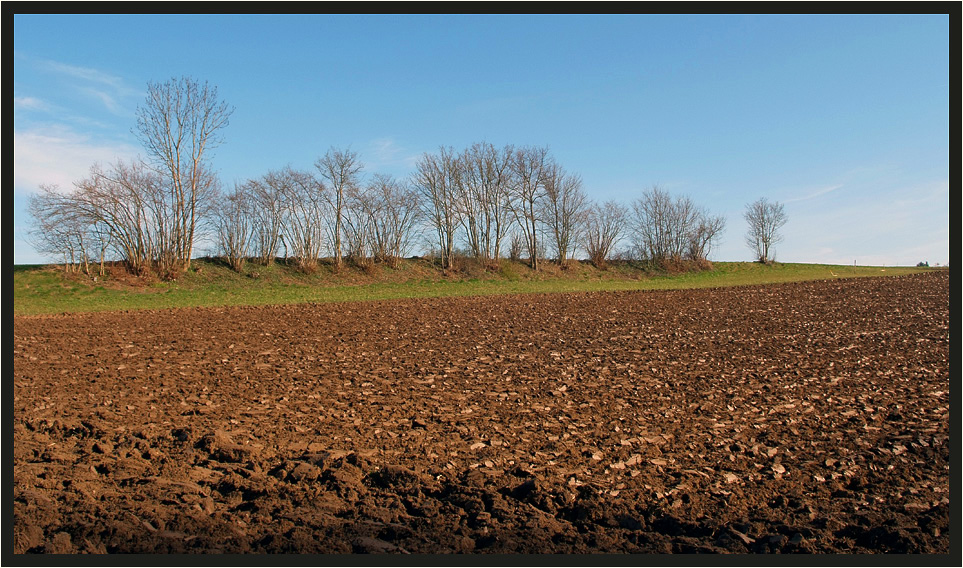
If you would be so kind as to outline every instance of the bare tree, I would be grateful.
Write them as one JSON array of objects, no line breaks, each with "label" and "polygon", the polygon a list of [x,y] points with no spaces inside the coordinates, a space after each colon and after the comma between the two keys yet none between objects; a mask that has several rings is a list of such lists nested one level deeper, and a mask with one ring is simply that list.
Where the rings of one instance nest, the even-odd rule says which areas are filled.
[{"label": "bare tree", "polygon": [[461,181],[459,185],[462,217],[467,236],[466,240],[470,250],[475,257],[487,264],[497,260],[500,255],[501,243],[508,231],[511,219],[511,196],[509,189],[513,149],[510,145],[499,150],[489,143],[484,142],[474,144],[463,152],[460,159]]},{"label": "bare tree", "polygon": [[673,234],[676,230],[674,222],[674,206],[670,195],[658,186],[654,186],[650,189],[645,191],[640,198],[632,202],[632,210],[634,214],[633,225],[633,243],[639,258],[655,260],[666,259],[678,253],[672,249]]},{"label": "bare tree", "polygon": [[329,196],[333,210],[333,240],[335,265],[339,270],[342,265],[342,227],[344,223],[344,214],[346,192],[357,186],[359,181],[358,177],[363,168],[356,153],[349,150],[330,148],[326,154],[315,162],[315,166],[329,186],[330,190]]},{"label": "bare tree", "polygon": [[702,260],[707,259],[715,242],[718,240],[725,228],[726,220],[724,216],[711,216],[707,211],[702,211],[699,215],[695,228],[690,238],[690,244],[689,255],[691,259]]},{"label": "bare tree", "polygon": [[364,268],[372,266],[374,262],[374,220],[382,214],[383,203],[371,200],[368,188],[351,185],[345,191],[344,206],[343,236],[345,257],[351,260],[356,265]]},{"label": "bare tree", "polygon": [[187,77],[160,83],[149,83],[147,100],[144,106],[138,108],[136,132],[157,172],[163,175],[166,187],[170,193],[172,234],[164,236],[170,239],[178,270],[189,269],[199,219],[203,212],[203,208],[215,189],[214,174],[206,160],[211,151],[221,142],[220,132],[227,124],[233,109],[218,99],[217,88]]},{"label": "bare tree", "polygon": [[63,257],[65,272],[74,271],[78,266],[77,261],[79,256],[83,264],[85,273],[90,274],[86,244],[87,238],[95,221],[74,204],[70,196],[62,194],[56,186],[40,185],[41,192],[30,197],[28,203],[28,210],[34,222],[34,226],[31,232],[31,239],[38,252]]},{"label": "bare tree", "polygon": [[460,171],[457,158],[452,148],[441,148],[438,155],[424,154],[416,165],[416,170],[412,177],[412,186],[422,197],[421,201],[425,217],[436,233],[442,265],[446,269],[453,268],[455,238],[461,215],[457,202],[457,189],[460,183]]},{"label": "bare tree", "polygon": [[379,174],[374,176],[363,195],[361,206],[370,218],[372,255],[375,260],[386,263],[395,268],[399,261],[410,249],[421,213],[418,194],[390,175]]},{"label": "bare tree", "polygon": [[753,251],[757,259],[764,263],[772,261],[771,250],[772,246],[782,241],[782,235],[778,232],[787,221],[787,217],[785,213],[783,204],[769,201],[765,198],[761,198],[745,207],[744,217],[748,224],[748,228],[746,236],[746,243]]},{"label": "bare tree", "polygon": [[582,189],[582,181],[580,175],[567,173],[560,165],[553,163],[546,170],[544,178],[544,198],[542,202],[542,218],[548,230],[557,261],[561,266],[565,266],[570,256],[574,254],[584,232],[587,213],[588,201]]},{"label": "bare tree", "polygon": [[110,246],[134,274],[156,273],[166,277],[173,277],[176,271],[179,257],[177,251],[179,225],[176,221],[172,196],[164,185],[161,176],[138,160],[127,163],[119,161],[108,169],[96,164],[90,168],[90,176],[75,183],[75,190],[70,196],[70,207],[99,226],[109,235]]},{"label": "bare tree", "polygon": [[217,240],[220,251],[231,268],[241,273],[248,254],[249,245],[253,239],[253,211],[254,201],[251,194],[247,190],[251,186],[235,186],[234,190],[230,193],[220,196],[218,200],[220,205],[214,217],[214,223],[217,234]]},{"label": "bare tree", "polygon": [[589,211],[587,216],[586,247],[590,261],[599,269],[604,269],[614,250],[615,245],[621,238],[625,230],[628,211],[624,206],[614,201],[608,201],[600,205],[594,205]]},{"label": "bare tree", "polygon": [[314,271],[320,260],[324,242],[324,223],[327,198],[323,184],[315,176],[310,173],[287,166],[281,170],[268,172],[263,181],[281,196],[281,210],[284,223],[282,242],[286,249],[290,246],[292,254],[301,270]]},{"label": "bare tree", "polygon": [[105,262],[107,254],[107,250],[111,247],[113,240],[113,236],[109,230],[103,223],[96,219],[88,219],[85,225],[89,236],[87,240],[91,242],[91,246],[95,247],[99,254],[99,276],[105,276]]},{"label": "bare tree", "polygon": [[529,263],[533,270],[538,270],[538,260],[541,248],[539,225],[540,204],[545,192],[545,180],[546,172],[552,161],[547,148],[541,147],[528,147],[518,149],[514,152],[512,162],[512,178],[511,189],[513,214],[520,228],[525,248],[529,255]]},{"label": "bare tree", "polygon": [[469,254],[476,259],[483,259],[482,230],[482,218],[484,205],[484,197],[475,177],[475,171],[468,165],[471,158],[466,153],[451,155],[449,167],[456,175],[450,176],[455,206],[457,210],[457,215],[463,229],[462,234]]},{"label": "bare tree", "polygon": [[271,183],[270,175],[258,179],[248,180],[244,185],[244,190],[251,202],[250,213],[252,236],[252,246],[256,262],[266,266],[272,263],[276,258],[284,227],[284,195],[282,189]]},{"label": "bare tree", "polygon": [[707,211],[697,206],[689,197],[683,196],[674,199],[664,190],[654,185],[650,190],[646,190],[641,197],[632,203],[634,247],[639,257],[657,262],[686,259],[693,260],[704,260],[715,241],[724,229],[725,222],[723,217],[711,217]]},{"label": "bare tree", "polygon": [[516,231],[511,233],[510,237],[508,255],[509,253],[509,259],[515,262],[519,262],[524,248],[523,239],[519,232]]}]

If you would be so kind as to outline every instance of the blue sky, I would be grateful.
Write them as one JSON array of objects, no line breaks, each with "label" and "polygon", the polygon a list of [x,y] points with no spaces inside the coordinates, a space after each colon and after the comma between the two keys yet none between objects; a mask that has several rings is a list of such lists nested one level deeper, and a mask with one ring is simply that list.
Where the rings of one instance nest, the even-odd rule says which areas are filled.
[{"label": "blue sky", "polygon": [[13,238],[15,263],[47,262],[25,240],[30,221],[25,212],[27,198],[43,182],[68,187],[96,162],[107,163],[141,153],[132,129],[148,83],[185,75],[210,82],[235,110],[212,162],[228,185],[289,164],[307,170],[332,145],[358,151],[367,174],[409,175],[418,157],[443,145],[462,149],[475,142],[548,146],[559,163],[582,176],[585,191],[597,202],[613,199],[628,204],[654,183],[728,218],[712,260],[753,260],[745,241],[744,206],[761,197],[783,203],[789,218],[775,252],[777,261],[885,265],[949,263],[949,15],[938,15],[182,15],[14,15],[13,84],[4,94],[14,98],[14,227],[6,226],[5,238]]}]

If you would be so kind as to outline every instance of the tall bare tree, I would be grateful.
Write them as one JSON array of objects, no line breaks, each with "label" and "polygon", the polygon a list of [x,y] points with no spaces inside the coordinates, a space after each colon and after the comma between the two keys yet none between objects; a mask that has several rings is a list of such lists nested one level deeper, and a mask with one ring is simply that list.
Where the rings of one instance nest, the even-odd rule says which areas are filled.
[{"label": "tall bare tree", "polygon": [[605,268],[617,242],[621,239],[625,231],[628,212],[626,207],[615,201],[608,201],[600,205],[595,205],[590,208],[587,217],[586,240],[586,248],[590,261],[599,269]]},{"label": "tall bare tree", "polygon": [[511,179],[511,163],[513,156],[513,149],[510,145],[499,150],[489,143],[483,142],[474,144],[463,152],[460,160],[461,178],[459,202],[463,203],[462,211],[469,249],[475,257],[487,264],[497,260],[500,255],[501,243],[508,231],[511,219],[511,195],[509,191]]},{"label": "tall bare tree", "polygon": [[545,192],[545,179],[547,171],[552,161],[547,147],[524,147],[514,151],[512,163],[512,178],[511,189],[513,214],[520,228],[525,248],[529,254],[529,262],[532,270],[538,270],[538,260],[541,250],[539,225],[540,221],[540,204]]},{"label": "tall bare tree", "polygon": [[562,166],[552,163],[546,170],[544,178],[544,197],[542,201],[542,218],[547,228],[557,261],[561,266],[565,266],[570,256],[574,254],[585,229],[588,200],[582,188],[582,181],[580,176],[566,172]]},{"label": "tall bare tree", "polygon": [[330,148],[327,153],[316,161],[315,165],[324,181],[326,181],[330,189],[329,196],[333,210],[333,233],[334,259],[336,268],[340,269],[342,265],[342,228],[344,223],[345,193],[359,184],[359,175],[363,168],[357,153],[349,150]]},{"label": "tall bare tree", "polygon": [[788,219],[782,203],[776,202],[770,202],[765,198],[761,198],[745,207],[744,217],[748,225],[746,236],[746,243],[753,251],[758,260],[765,263],[772,261],[771,250],[774,245],[782,241],[782,236],[778,231],[784,226]]},{"label": "tall bare tree", "polygon": [[416,170],[412,176],[412,186],[422,197],[421,201],[426,219],[435,231],[443,268],[449,269],[453,266],[455,237],[460,221],[460,212],[457,199],[461,173],[457,156],[452,148],[441,148],[438,155],[425,153],[416,164]]},{"label": "tall bare tree", "polygon": [[221,142],[220,133],[227,125],[233,109],[218,98],[217,88],[187,77],[159,83],[149,82],[147,99],[144,105],[138,108],[136,133],[144,146],[148,157],[156,171],[163,175],[170,194],[173,234],[169,234],[179,271],[189,269],[199,219],[206,204],[216,188],[213,170],[207,160],[212,150]]}]

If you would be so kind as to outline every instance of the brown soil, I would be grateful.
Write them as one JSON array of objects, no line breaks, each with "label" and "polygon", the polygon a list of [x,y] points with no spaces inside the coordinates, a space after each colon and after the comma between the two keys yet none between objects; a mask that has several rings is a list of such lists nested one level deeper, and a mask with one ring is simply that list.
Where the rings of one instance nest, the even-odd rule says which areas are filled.
[{"label": "brown soil", "polygon": [[918,275],[695,291],[540,295],[248,308],[202,309],[14,318],[13,448],[15,552],[291,552],[680,553],[813,552],[949,553],[949,273],[938,271]]}]

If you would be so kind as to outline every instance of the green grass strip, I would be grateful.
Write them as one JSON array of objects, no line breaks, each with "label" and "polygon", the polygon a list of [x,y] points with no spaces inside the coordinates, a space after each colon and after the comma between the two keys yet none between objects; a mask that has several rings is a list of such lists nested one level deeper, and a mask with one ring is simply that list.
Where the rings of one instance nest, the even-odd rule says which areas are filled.
[{"label": "green grass strip", "polygon": [[14,314],[19,315],[197,307],[272,305],[315,302],[347,302],[396,299],[507,294],[686,289],[766,284],[839,278],[904,275],[938,268],[852,266],[784,263],[769,265],[746,262],[715,262],[711,270],[665,274],[628,266],[614,267],[603,272],[583,262],[566,271],[552,265],[535,273],[523,264],[503,261],[499,271],[467,270],[447,275],[424,261],[406,261],[397,269],[381,268],[367,272],[352,267],[337,274],[325,266],[310,275],[286,265],[257,266],[249,263],[242,273],[235,272],[215,260],[197,260],[192,270],[174,282],[139,282],[122,276],[93,278],[79,274],[65,274],[61,268],[38,265],[14,266]]}]

